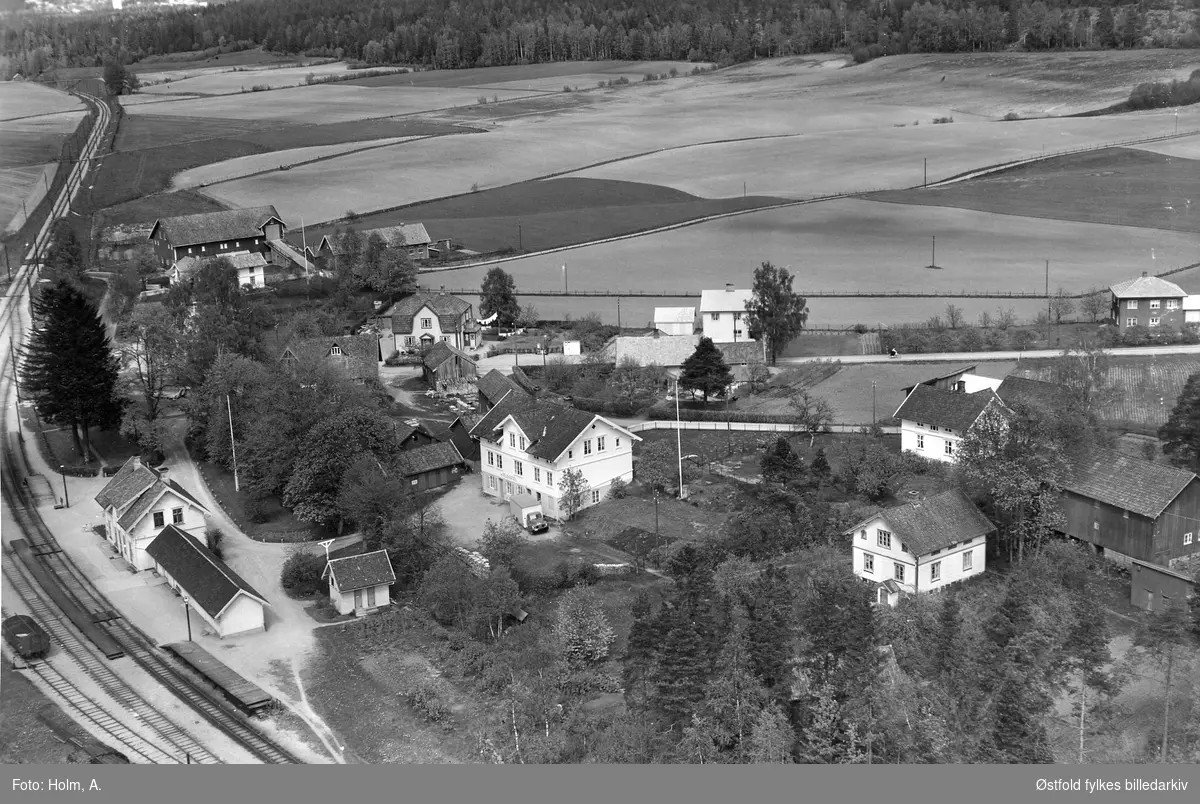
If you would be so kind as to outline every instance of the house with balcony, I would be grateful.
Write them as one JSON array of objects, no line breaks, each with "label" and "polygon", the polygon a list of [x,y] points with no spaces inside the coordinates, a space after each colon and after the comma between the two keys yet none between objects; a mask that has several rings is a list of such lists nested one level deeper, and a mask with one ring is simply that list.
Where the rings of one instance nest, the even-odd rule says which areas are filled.
[{"label": "house with balcony", "polygon": [[385,358],[400,349],[419,350],[427,349],[437,343],[444,342],[460,350],[478,348],[481,337],[480,326],[473,316],[473,307],[469,302],[442,291],[438,292],[418,291],[394,304],[371,321],[379,334],[380,352]]},{"label": "house with balcony", "polygon": [[844,533],[852,537],[853,569],[856,576],[875,585],[877,603],[894,606],[902,595],[933,592],[984,572],[987,537],[997,529],[960,490],[955,489],[911,503],[883,510],[861,521]]},{"label": "house with balcony", "polygon": [[1138,326],[1150,329],[1165,328],[1181,330],[1185,323],[1184,305],[1189,295],[1177,284],[1149,274],[1143,270],[1141,277],[1124,281],[1111,286],[1112,301],[1110,314],[1121,333]]},{"label": "house with balcony", "polygon": [[641,439],[630,431],[598,415],[551,402],[510,397],[487,412],[472,428],[469,434],[480,443],[480,478],[484,494],[507,500],[518,494],[528,494],[541,503],[543,514],[548,518],[561,519],[559,482],[567,469],[580,470],[590,487],[582,507],[598,504],[605,496],[614,480],[631,481],[633,477],[632,444]]},{"label": "house with balcony", "polygon": [[167,470],[151,468],[135,456],[130,458],[95,497],[103,512],[105,537],[134,571],[150,570],[156,562],[147,552],[148,545],[168,525],[202,539],[210,511],[190,493],[169,477]]}]

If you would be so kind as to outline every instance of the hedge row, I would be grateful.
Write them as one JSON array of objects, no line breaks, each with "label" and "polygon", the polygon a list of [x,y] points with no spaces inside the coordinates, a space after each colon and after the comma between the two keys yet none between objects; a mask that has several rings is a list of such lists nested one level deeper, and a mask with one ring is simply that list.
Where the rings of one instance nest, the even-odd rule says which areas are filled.
[{"label": "hedge row", "polygon": [[598,398],[578,397],[572,397],[571,401],[573,406],[578,409],[603,415],[635,416],[650,404],[648,400],[607,400]]},{"label": "hedge row", "polygon": [[[683,421],[718,422],[742,422],[780,424],[797,424],[797,416],[789,414],[771,414],[752,411],[724,410],[684,410],[679,411],[678,418]],[[650,420],[676,420],[676,411],[674,405],[665,405],[660,403],[650,408],[647,412]]]}]

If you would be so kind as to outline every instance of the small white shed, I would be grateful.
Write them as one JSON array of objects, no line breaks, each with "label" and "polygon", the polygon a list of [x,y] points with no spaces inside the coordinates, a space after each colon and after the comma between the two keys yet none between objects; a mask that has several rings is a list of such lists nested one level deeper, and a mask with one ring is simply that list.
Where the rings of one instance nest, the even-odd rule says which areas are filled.
[{"label": "small white shed", "polygon": [[577,340],[563,341],[563,352],[564,356],[577,356],[581,355],[581,342]]},{"label": "small white shed", "polygon": [[397,580],[387,552],[381,549],[373,552],[331,560],[322,574],[322,578],[328,577],[330,599],[340,614],[355,614],[360,616],[390,603],[390,587]]}]

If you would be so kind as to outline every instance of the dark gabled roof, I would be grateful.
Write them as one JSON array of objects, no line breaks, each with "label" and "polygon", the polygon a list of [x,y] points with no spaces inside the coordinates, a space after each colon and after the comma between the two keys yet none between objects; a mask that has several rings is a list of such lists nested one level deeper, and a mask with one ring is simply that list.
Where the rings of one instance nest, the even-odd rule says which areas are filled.
[{"label": "dark gabled roof", "polygon": [[976,369],[978,364],[971,364],[937,376],[922,381],[916,384],[904,387],[903,391],[906,395],[917,385],[926,385],[933,386],[937,383],[955,377],[972,372]]},{"label": "dark gabled roof", "polygon": [[435,470],[459,465],[463,463],[462,457],[452,442],[437,442],[426,445],[400,453],[396,459],[401,475],[407,478]]},{"label": "dark gabled roof", "polygon": [[[529,441],[526,451],[530,456],[553,462],[599,417],[568,406],[513,394],[487,413],[470,431],[470,435],[491,440],[494,433],[505,419],[511,416]],[[639,437],[630,433],[635,440]]]},{"label": "dark gabled roof", "polygon": [[392,329],[394,333],[411,334],[414,330],[413,326],[415,318],[423,307],[427,307],[438,317],[440,329],[444,332],[456,331],[460,324],[463,314],[471,309],[471,304],[457,297],[448,294],[420,291],[394,303],[381,317],[392,319]]},{"label": "dark gabled roof", "polygon": [[[342,335],[292,340],[285,346],[280,354],[281,360],[291,356],[298,359],[329,360],[343,368],[354,379],[365,379],[378,377],[378,339],[371,335]],[[335,346],[341,350],[342,355],[335,355],[332,351]]]},{"label": "dark gabled roof", "polygon": [[421,422],[413,420],[414,421],[402,421],[396,423],[396,439],[397,443],[402,443],[411,437],[417,434],[423,434],[432,439],[437,438],[436,434],[426,425]]},{"label": "dark gabled roof", "polygon": [[1042,409],[1062,409],[1070,403],[1070,393],[1068,389],[1058,384],[1009,374],[995,391],[1005,405],[1019,404]]},{"label": "dark gabled roof", "polygon": [[130,223],[110,225],[102,228],[99,235],[99,240],[102,244],[111,245],[119,245],[133,243],[143,243],[148,240],[153,227],[153,223]]},{"label": "dark gabled roof", "polygon": [[146,552],[168,573],[177,581],[190,598],[215,619],[232,603],[239,593],[243,593],[265,605],[269,605],[265,598],[193,536],[171,524],[157,534],[146,548]]},{"label": "dark gabled roof", "polygon": [[493,368],[487,373],[480,377],[476,381],[477,390],[493,405],[497,404],[509,391],[514,390],[520,391],[520,387],[508,376]]},{"label": "dark gabled roof", "polygon": [[994,391],[987,389],[970,394],[938,389],[923,384],[915,386],[895,414],[895,418],[943,427],[961,433],[969,429],[979,417],[990,402],[997,398]]},{"label": "dark gabled roof", "polygon": [[160,219],[154,225],[149,236],[153,238],[160,226],[163,230],[171,246],[176,248],[222,241],[245,239],[263,236],[265,226],[272,219],[283,222],[274,206],[256,207],[203,213]]},{"label": "dark gabled roof", "polygon": [[435,368],[441,365],[455,355],[473,364],[474,360],[469,355],[445,341],[439,341],[430,348],[425,354],[422,361],[425,366],[429,368]]},{"label": "dark gabled roof", "polygon": [[[961,491],[954,489],[928,498],[922,501],[884,510],[869,518],[882,517],[893,536],[901,542],[907,551],[919,557],[990,533],[996,528]],[[847,532],[853,532],[868,520]]]},{"label": "dark gabled roof", "polygon": [[1166,508],[1197,477],[1193,472],[1166,465],[1147,461],[1113,450],[1095,447],[1086,456],[1076,459],[1061,486],[1064,490],[1153,519],[1161,515]]},{"label": "dark gabled roof", "polygon": [[379,550],[369,553],[330,560],[322,576],[331,575],[339,591],[344,593],[374,586],[394,583],[396,579],[395,573],[386,550]]},{"label": "dark gabled roof", "polygon": [[138,498],[158,481],[158,475],[141,461],[136,455],[127,460],[121,468],[95,497],[95,501],[104,509],[115,507],[119,512]]}]

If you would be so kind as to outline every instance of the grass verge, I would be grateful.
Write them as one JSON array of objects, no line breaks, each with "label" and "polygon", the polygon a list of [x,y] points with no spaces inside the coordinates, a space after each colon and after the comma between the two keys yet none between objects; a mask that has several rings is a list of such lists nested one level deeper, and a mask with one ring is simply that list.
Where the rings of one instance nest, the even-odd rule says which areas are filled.
[{"label": "grass verge", "polygon": [[223,510],[247,536],[259,541],[275,543],[296,543],[313,541],[328,536],[325,529],[313,523],[300,521],[274,497],[268,497],[264,505],[268,519],[262,523],[251,522],[245,511],[246,492],[235,490],[233,475],[222,467],[211,462],[197,461],[202,476],[211,493]]}]

